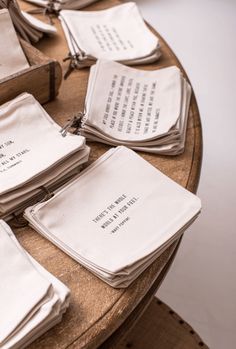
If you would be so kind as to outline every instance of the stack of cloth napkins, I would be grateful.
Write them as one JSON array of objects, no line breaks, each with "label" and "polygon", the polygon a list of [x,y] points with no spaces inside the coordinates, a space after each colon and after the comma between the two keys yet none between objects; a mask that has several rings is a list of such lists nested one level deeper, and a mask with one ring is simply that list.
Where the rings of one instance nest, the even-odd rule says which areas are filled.
[{"label": "stack of cloth napkins", "polygon": [[0,108],[0,132],[1,136],[0,141],[0,217],[6,219],[14,213],[20,213],[27,206],[44,197],[50,196],[49,191],[53,190],[78,173],[82,164],[88,160],[89,152],[89,148],[86,146],[84,137],[75,135],[68,133],[65,137],[61,132],[61,127],[54,122],[32,95],[25,93],[10,101],[4,104]]},{"label": "stack of cloth napkins", "polygon": [[98,59],[105,59],[119,61],[129,65],[142,64],[150,63],[157,60],[160,55],[160,48],[158,39],[149,29],[141,16],[136,4],[133,1],[104,10],[96,11],[84,11],[62,10],[59,17],[69,46],[72,68],[80,68],[91,65]]},{"label": "stack of cloth napkins", "polygon": [[29,68],[29,64],[26,58],[19,41],[14,28],[11,18],[7,9],[2,9],[0,12],[0,54],[1,58],[0,69],[0,79],[7,77],[22,70]]},{"label": "stack of cloth napkins", "polygon": [[89,5],[99,0],[24,0],[26,1],[34,4],[44,8],[50,13],[59,13],[57,12],[63,9],[71,9],[75,10],[80,9]]},{"label": "stack of cloth napkins", "polygon": [[197,197],[167,177],[133,151],[125,147],[121,146],[116,148],[112,148],[86,169],[76,178],[55,193],[54,197],[45,202],[37,204],[26,209],[24,216],[33,228],[105,282],[114,287],[126,287],[137,277],[175,240],[181,236],[185,230],[197,217],[201,208],[201,202]]},{"label": "stack of cloth napkins", "polygon": [[1,349],[22,349],[52,327],[61,321],[63,313],[65,312],[69,304],[69,289],[60,281],[47,271],[22,248],[8,225],[4,221],[0,220],[0,277],[1,281],[0,286],[0,345]]},{"label": "stack of cloth napkins", "polygon": [[47,24],[39,20],[27,13],[21,10],[16,0],[0,0],[0,9],[8,9],[13,23],[16,30],[19,35],[25,40],[29,42],[37,42],[41,38],[42,38],[44,34],[52,35],[56,34],[57,31],[55,27],[49,24]]},{"label": "stack of cloth napkins", "polygon": [[124,145],[133,149],[141,151],[165,155],[176,155],[184,152],[189,106],[191,91],[191,87],[182,75],[181,71],[175,66],[153,71],[144,71],[131,68],[115,62],[104,60],[98,60],[96,64],[90,69],[90,73],[85,104],[85,108],[79,131],[81,135],[92,141],[96,141],[113,145]]}]

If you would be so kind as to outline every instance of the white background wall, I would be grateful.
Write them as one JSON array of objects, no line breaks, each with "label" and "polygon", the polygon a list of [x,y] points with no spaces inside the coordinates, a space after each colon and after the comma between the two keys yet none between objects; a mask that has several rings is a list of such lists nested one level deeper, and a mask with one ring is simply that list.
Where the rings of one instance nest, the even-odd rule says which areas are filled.
[{"label": "white background wall", "polygon": [[179,58],[189,77],[195,92],[200,110],[203,130],[204,145],[203,162],[200,184],[198,194],[202,198],[203,208],[201,216],[186,233],[182,245],[172,268],[157,295],[175,310],[198,331],[204,341],[213,349],[236,349],[236,188],[236,47],[236,0],[136,0],[145,19],[163,36]]}]

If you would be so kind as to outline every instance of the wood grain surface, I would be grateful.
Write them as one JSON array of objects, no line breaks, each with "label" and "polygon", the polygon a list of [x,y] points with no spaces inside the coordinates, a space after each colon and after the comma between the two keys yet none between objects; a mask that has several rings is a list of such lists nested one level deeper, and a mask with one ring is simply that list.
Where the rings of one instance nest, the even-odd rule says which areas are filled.
[{"label": "wood grain surface", "polygon": [[[167,268],[175,253],[178,240],[174,243],[135,281],[126,289],[114,289],[107,285],[30,228],[13,229],[18,239],[25,249],[48,270],[66,284],[71,290],[71,299],[70,306],[63,318],[62,322],[49,331],[28,347],[32,349],[96,348],[104,342],[112,333],[116,331],[135,310],[152,288],[152,286],[158,287],[165,274],[158,279],[162,270]],[[200,173],[202,152],[202,146],[201,127],[198,109],[194,95],[192,94],[185,151],[182,155],[173,157],[161,156],[140,153],[143,157],[160,170],[184,187],[196,193]],[[79,71],[75,71],[63,82],[57,99],[45,105],[46,110],[61,126],[76,113],[83,110],[89,72],[88,68]],[[69,52],[59,21],[54,19],[58,32],[58,36],[43,39],[37,44],[37,48],[51,58],[55,58],[61,63],[64,74],[67,69],[67,62],[62,62]],[[157,69],[175,64],[183,70],[179,62],[171,50],[160,36],[156,33],[161,42],[162,56],[156,64],[137,67],[143,69]],[[109,147],[96,143],[91,144],[91,155],[89,163],[93,161],[106,151]],[[103,9],[119,3],[115,0],[102,0],[87,9]],[[26,3],[20,2],[21,7],[25,9],[33,8],[33,6]],[[80,228],[78,220],[78,230]],[[45,20],[43,16],[39,17]]]}]

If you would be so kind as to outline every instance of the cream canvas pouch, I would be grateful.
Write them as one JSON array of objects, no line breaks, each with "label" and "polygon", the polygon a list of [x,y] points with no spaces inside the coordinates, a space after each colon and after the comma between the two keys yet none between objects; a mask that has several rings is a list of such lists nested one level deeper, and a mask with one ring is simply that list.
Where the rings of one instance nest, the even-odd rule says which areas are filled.
[{"label": "cream canvas pouch", "polygon": [[25,29],[30,26],[32,29],[36,29],[37,31],[51,35],[55,35],[57,32],[57,31],[56,27],[52,25],[41,21],[36,18],[28,13],[24,11],[21,11],[21,15],[23,20],[22,25],[24,24],[24,27]]},{"label": "cream canvas pouch", "polygon": [[[85,148],[74,154],[68,159],[66,159],[61,163],[46,174],[39,175],[34,181],[28,182],[24,185],[21,186],[16,189],[1,195],[0,200],[0,211],[7,210],[14,207],[35,195],[41,191],[42,192],[42,188],[50,190],[50,187],[56,186],[57,187],[59,183],[69,179],[80,172],[80,165],[81,165],[88,160],[89,148],[86,146]],[[45,195],[45,189],[44,192]]]},{"label": "cream canvas pouch", "polygon": [[93,69],[92,80],[89,84],[89,88],[86,99],[86,109],[82,129],[87,125],[93,127],[104,134],[119,141],[136,142],[151,140],[167,134],[176,123],[180,116],[182,91],[181,92],[182,76],[179,69],[175,66],[163,69],[152,71],[145,71],[127,67],[121,64],[109,61],[99,60]]},{"label": "cream canvas pouch", "polygon": [[51,13],[52,12],[56,12],[56,13],[62,9],[80,9],[89,5],[99,0],[55,0],[51,1],[45,0],[24,0],[26,1],[37,5],[43,7],[50,8]]},{"label": "cream canvas pouch", "polygon": [[176,129],[178,129],[178,137],[179,138],[168,144],[163,143],[150,145],[138,146],[132,146],[132,149],[139,151],[147,151],[151,153],[167,155],[176,155],[180,154],[184,151],[185,147],[186,134],[189,109],[191,96],[191,87],[185,79],[183,79],[183,87],[182,92],[183,90],[181,113]]},{"label": "cream canvas pouch", "polygon": [[16,0],[7,1],[3,0],[0,0],[0,8],[8,10],[12,21],[17,32],[25,41],[32,42],[37,42],[45,34],[43,33],[50,34],[55,34],[57,29],[53,26],[43,22],[35,18],[29,14],[21,10]]},{"label": "cream canvas pouch", "polygon": [[90,148],[86,146],[84,137],[72,134],[68,132],[64,135],[61,127],[54,122],[33,96],[25,93],[0,107],[0,129],[2,137],[0,144],[0,213],[2,218],[9,219],[11,214],[16,212],[20,213],[26,207],[36,201],[41,199],[48,194],[48,190],[54,190],[79,172],[81,165],[88,160]]},{"label": "cream canvas pouch", "polygon": [[23,94],[0,107],[0,127],[1,133],[0,156],[0,195],[19,187],[26,183],[33,178],[48,170],[67,157],[85,146],[85,142],[84,137],[80,137],[70,134],[63,138],[60,132],[61,127],[54,122],[36,100],[30,94]]},{"label": "cream canvas pouch", "polygon": [[[51,297],[48,297],[47,301],[37,304],[37,309],[33,308],[30,316],[26,317],[15,330],[6,340],[2,347],[3,349],[12,348],[21,348],[25,343],[29,343],[62,319],[61,316],[69,305],[69,297],[70,293],[68,288],[61,282],[46,270],[28,254],[22,248],[8,225],[4,221],[0,221],[0,227],[1,233],[6,235],[11,239],[7,241],[10,243],[18,249],[18,253],[25,259],[25,263],[30,263],[38,274],[39,280],[43,278],[51,284],[50,291]],[[22,279],[26,276],[22,273],[17,276]],[[17,314],[13,313],[11,317],[15,318]],[[17,310],[14,308],[13,312]]]},{"label": "cream canvas pouch", "polygon": [[137,7],[133,1],[104,10],[98,11],[79,11],[61,10],[59,19],[60,18],[68,44],[70,52],[72,56],[77,56],[78,60],[85,61],[88,59],[92,60],[99,59],[105,59],[125,62],[128,64],[135,64],[135,60],[145,59],[147,63],[149,55],[152,62],[154,54],[156,59],[160,56],[158,39],[148,28],[143,20]]},{"label": "cream canvas pouch", "polygon": [[132,151],[124,147],[119,147],[110,151],[97,162],[62,189],[57,192],[53,198],[46,202],[34,206],[26,210],[25,216],[33,227],[78,261],[85,265],[91,264],[92,268],[101,270],[109,274],[118,274],[138,261],[150,255],[159,249],[199,213],[201,206],[199,199],[172,181]]},{"label": "cream canvas pouch", "polygon": [[22,70],[27,69],[29,65],[16,34],[11,18],[7,9],[2,9],[0,12],[0,79],[7,77]]},{"label": "cream canvas pouch", "polygon": [[85,104],[84,116],[82,117],[81,125],[78,129],[79,134],[83,135],[90,140],[100,142],[111,145],[124,145],[133,149],[159,154],[170,155],[175,155],[184,151],[185,137],[188,118],[191,93],[191,87],[183,77],[181,72],[178,68],[174,66],[154,71],[145,71],[127,67],[118,63],[105,60],[98,60],[96,64],[90,69],[90,73]]},{"label": "cream canvas pouch", "polygon": [[0,342],[2,345],[7,338],[29,315],[30,318],[32,311],[35,312],[50,298],[50,292],[51,284],[40,275],[26,258],[24,258],[10,238],[5,232],[0,221],[0,236],[1,242],[0,247],[1,251],[0,256],[1,259],[0,268],[1,279],[0,294],[1,324],[0,329]]}]

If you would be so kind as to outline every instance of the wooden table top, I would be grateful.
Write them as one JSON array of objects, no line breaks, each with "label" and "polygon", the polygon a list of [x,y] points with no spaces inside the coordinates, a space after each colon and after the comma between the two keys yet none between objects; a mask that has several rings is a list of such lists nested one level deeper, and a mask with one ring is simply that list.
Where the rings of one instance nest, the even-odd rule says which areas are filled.
[{"label": "wooden table top", "polygon": [[[116,289],[112,288],[100,280],[75,261],[30,228],[13,229],[18,239],[25,249],[48,270],[68,286],[71,290],[71,300],[69,308],[63,317],[62,322],[49,331],[28,347],[32,349],[43,349],[48,348],[52,349],[71,348],[96,348],[108,338],[129,316],[149,291],[163,268],[173,256],[178,242],[173,243],[167,250],[126,289]],[[196,192],[200,173],[202,152],[202,144],[201,127],[198,109],[194,95],[192,95],[190,109],[185,152],[181,155],[173,157],[161,156],[140,153],[143,157],[160,170],[184,187],[191,191]],[[82,111],[86,92],[89,69],[84,69],[79,71],[75,71],[63,82],[57,99],[44,106],[48,113],[61,125],[78,111]],[[58,30],[58,36],[43,39],[35,46],[50,57],[55,58],[61,63],[64,73],[67,69],[68,62],[62,62],[69,52],[59,21],[55,18],[55,24]],[[160,36],[156,33],[160,37],[162,56],[157,63],[145,67],[139,66],[143,69],[157,69],[175,64],[183,69],[174,54]],[[96,159],[110,147],[95,143],[90,143],[91,151],[90,162]],[[89,9],[103,9],[119,3],[119,0],[103,0],[89,7]],[[34,8],[29,4],[21,2],[21,7],[25,9]]]}]

